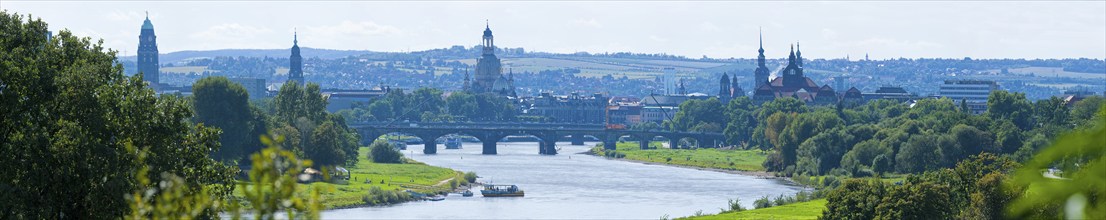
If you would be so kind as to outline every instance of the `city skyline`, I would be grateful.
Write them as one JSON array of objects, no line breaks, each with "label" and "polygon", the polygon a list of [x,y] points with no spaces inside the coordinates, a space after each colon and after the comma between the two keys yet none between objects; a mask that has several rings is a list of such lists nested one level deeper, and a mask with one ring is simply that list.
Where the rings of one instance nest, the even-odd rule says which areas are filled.
[{"label": "city skyline", "polygon": [[444,2],[432,5],[415,2],[326,2],[305,6],[284,2],[270,2],[265,10],[253,10],[257,3],[243,2],[168,2],[89,2],[79,4],[13,1],[2,6],[3,10],[39,17],[52,24],[51,31],[66,27],[78,35],[104,39],[105,46],[130,56],[135,55],[139,27],[147,11],[157,28],[162,53],[190,50],[241,49],[287,49],[293,30],[298,28],[302,47],[391,52],[416,51],[462,45],[468,47],[480,42],[469,33],[481,30],[487,19],[505,39],[499,45],[536,51],[563,53],[584,52],[597,53],[610,52],[665,53],[697,58],[705,55],[714,58],[754,58],[757,47],[758,27],[764,27],[766,57],[778,59],[786,56],[788,46],[797,42],[808,45],[805,49],[809,58],[861,58],[867,53],[874,59],[899,58],[962,58],[1106,58],[1106,18],[1104,2],[1019,2],[1012,4],[905,2],[852,3],[844,2],[609,2],[593,3],[571,2]]}]

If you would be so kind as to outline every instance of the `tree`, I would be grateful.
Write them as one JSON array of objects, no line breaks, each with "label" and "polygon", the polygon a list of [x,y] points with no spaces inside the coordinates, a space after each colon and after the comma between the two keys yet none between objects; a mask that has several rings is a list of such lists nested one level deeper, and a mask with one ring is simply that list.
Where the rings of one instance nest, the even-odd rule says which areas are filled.
[{"label": "tree", "polygon": [[1070,121],[1073,123],[1074,127],[1089,127],[1094,126],[1093,123],[1099,121],[1094,119],[1097,117],[1104,117],[1102,116],[1096,116],[1096,114],[1101,115],[1103,114],[1098,111],[1102,106],[1106,106],[1106,98],[1099,96],[1090,96],[1073,104],[1070,114]]},{"label": "tree", "polygon": [[[875,162],[878,156],[884,156],[885,158],[892,153],[891,149],[881,147],[878,140],[871,139],[873,140],[866,140],[856,144],[853,148],[843,155],[841,161],[841,168],[853,174],[853,176],[860,176],[862,169],[871,168],[876,172],[881,172],[873,169],[877,166]],[[890,170],[882,170],[886,172]]]},{"label": "tree", "polygon": [[950,199],[947,185],[925,182],[915,183],[911,181],[907,181],[903,184],[889,187],[882,200],[875,210],[875,219],[887,220],[934,219],[951,219],[953,216],[953,211],[949,204]]},{"label": "tree", "polygon": [[831,111],[817,111],[815,112],[800,114],[788,123],[779,137],[779,144],[778,148],[782,159],[785,166],[795,165],[797,161],[797,150],[801,144],[815,135],[828,131],[835,128],[843,128],[845,122],[839,118]]},{"label": "tree", "polygon": [[980,130],[975,127],[961,124],[962,125],[956,125],[948,132],[960,147],[961,151],[961,155],[955,155],[956,160],[964,158],[970,155],[974,155],[991,150],[992,141],[991,134],[987,132]]},{"label": "tree", "polygon": [[743,97],[736,98],[730,101],[725,108],[726,117],[728,118],[724,132],[727,143],[740,144],[748,142],[752,137],[754,129],[757,125],[754,114],[754,108],[751,101],[748,97],[742,96]]},{"label": "tree", "polygon": [[903,145],[901,150],[895,155],[897,170],[904,173],[913,172],[921,172],[938,168],[941,164],[941,157],[939,149],[937,145],[937,135],[927,134],[911,136],[907,142]]},{"label": "tree", "polygon": [[1020,129],[1027,130],[1033,128],[1033,106],[1026,98],[1024,93],[1012,93],[1002,90],[997,90],[990,93],[987,102],[988,108],[986,114],[994,120],[1004,119],[1009,120]]},{"label": "tree", "polygon": [[862,179],[849,179],[836,189],[830,191],[826,197],[827,201],[826,207],[819,219],[876,219],[876,206],[882,202],[887,186],[878,180]]},{"label": "tree", "polygon": [[1051,125],[1065,127],[1070,126],[1069,118],[1071,115],[1069,107],[1066,104],[1063,99],[1054,96],[1047,99],[1040,100],[1035,103],[1034,108],[1035,117],[1037,122],[1043,125]]},{"label": "tree", "polygon": [[290,81],[283,84],[274,100],[276,114],[284,123],[292,123],[298,118],[303,117],[307,117],[307,113],[303,107],[305,104],[303,98],[305,92],[301,86],[295,82]]},{"label": "tree", "polygon": [[314,83],[307,83],[304,89],[302,110],[305,114],[305,117],[317,122],[324,120],[327,114],[326,108],[328,101],[322,96],[320,86]]},{"label": "tree", "polygon": [[[788,97],[777,99],[763,103],[759,109],[755,111],[757,125],[752,134],[751,142],[756,145],[760,146],[761,149],[771,149],[778,145],[775,142],[776,135],[769,132],[782,132],[782,129],[788,124],[774,124],[775,127],[768,127],[772,123],[769,118],[778,113],[785,115],[790,115],[793,113],[802,113],[808,111],[808,109],[803,102],[793,98]],[[774,123],[786,122],[777,120]],[[786,117],[784,116],[775,116],[778,117]]]},{"label": "tree", "polygon": [[403,157],[402,153],[397,150],[392,144],[385,141],[376,141],[370,145],[370,157],[369,159],[376,163],[403,163]]},{"label": "tree", "polygon": [[811,175],[823,175],[828,173],[831,169],[840,167],[842,158],[851,146],[846,141],[852,137],[846,133],[844,128],[839,127],[825,132],[820,133],[808,139],[801,144],[797,151],[797,172],[801,173],[805,172]]},{"label": "tree", "polygon": [[[0,11],[0,57],[0,117],[0,165],[11,168],[0,170],[0,202],[0,210],[16,218],[39,219],[75,218],[80,219],[105,219],[122,217],[129,209],[123,195],[148,186],[138,182],[133,172],[143,166],[149,166],[149,185],[171,180],[163,177],[161,173],[171,173],[183,178],[187,191],[197,192],[206,186],[215,197],[227,197],[233,188],[231,176],[236,171],[209,157],[210,149],[219,149],[218,130],[190,123],[192,112],[186,99],[170,95],[156,96],[139,75],[132,77],[125,76],[113,51],[104,52],[101,43],[91,43],[89,38],[79,38],[64,29],[47,41],[47,23]],[[148,157],[140,162],[136,151],[131,149],[146,149]]]},{"label": "tree", "polygon": [[321,167],[330,166],[341,165],[346,162],[346,153],[344,148],[345,141],[342,133],[336,125],[331,121],[326,121],[314,129],[311,140],[312,144],[305,146],[304,151],[305,155]]},{"label": "tree", "polygon": [[1012,153],[1014,152],[1023,145],[1022,131],[1009,120],[999,120],[992,124],[992,128],[990,130],[995,133],[994,148],[993,152],[1008,153]]},{"label": "tree", "polygon": [[239,160],[253,151],[256,147],[247,146],[258,146],[257,138],[261,132],[254,130],[254,123],[263,123],[263,121],[255,121],[248,101],[249,97],[244,87],[223,77],[208,77],[198,80],[193,86],[193,108],[195,112],[194,122],[221,129],[220,141],[222,148],[212,153],[215,158],[222,160]]},{"label": "tree", "polygon": [[[694,127],[703,123],[714,123],[718,125],[717,127],[725,126],[726,121],[722,106],[720,102],[717,98],[712,98],[705,100],[689,100],[680,104],[679,109],[676,113],[672,121],[672,129],[675,131],[689,131]],[[720,128],[713,132],[721,132]]]},{"label": "tree", "polygon": [[[437,89],[423,87],[412,92],[407,99],[407,106],[410,106],[417,113],[416,117],[426,114],[436,115],[443,112],[444,102],[442,98],[442,91]],[[416,120],[418,121],[425,121],[421,117]]]},{"label": "tree", "polygon": [[476,117],[479,107],[476,100],[476,96],[468,92],[458,91],[450,94],[446,99],[446,111],[452,115],[466,118],[466,120],[470,120]]},{"label": "tree", "polygon": [[392,109],[392,103],[386,100],[378,100],[373,102],[368,106],[368,110],[375,119],[379,121],[388,121],[394,118],[394,113]]}]

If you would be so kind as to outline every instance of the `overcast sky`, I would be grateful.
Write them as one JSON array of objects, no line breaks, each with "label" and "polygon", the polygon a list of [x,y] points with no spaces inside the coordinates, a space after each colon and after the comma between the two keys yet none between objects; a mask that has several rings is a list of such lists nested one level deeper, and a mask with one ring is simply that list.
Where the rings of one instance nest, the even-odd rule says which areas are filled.
[{"label": "overcast sky", "polygon": [[1106,1],[1058,2],[965,2],[943,1],[904,2],[656,2],[598,2],[576,1],[526,2],[374,2],[352,1],[343,2],[255,1],[224,2],[206,1],[153,2],[137,1],[54,2],[4,0],[0,5],[3,10],[43,18],[53,30],[68,29],[80,35],[104,39],[106,46],[134,55],[140,29],[146,10],[155,27],[160,52],[238,48],[274,49],[291,47],[293,29],[298,29],[300,46],[317,48],[383,51],[415,51],[459,45],[478,45],[487,18],[495,35],[497,47],[525,47],[528,51],[571,52],[628,52],[677,54],[692,57],[751,58],[756,56],[758,26],[763,28],[767,57],[784,58],[790,44],[799,41],[805,58],[841,58],[849,55],[855,60],[867,53],[874,59],[906,57],[989,58],[1066,58],[1077,57],[1106,58]]}]

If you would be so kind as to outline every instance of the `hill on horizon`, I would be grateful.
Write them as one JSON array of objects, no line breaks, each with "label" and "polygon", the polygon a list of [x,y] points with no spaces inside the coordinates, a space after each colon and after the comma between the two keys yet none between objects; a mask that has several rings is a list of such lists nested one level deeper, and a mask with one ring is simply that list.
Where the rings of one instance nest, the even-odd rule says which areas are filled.
[{"label": "hill on horizon", "polygon": [[[290,49],[220,49],[216,50],[192,50],[172,52],[158,55],[160,63],[175,63],[181,61],[192,59],[204,58],[223,57],[227,56],[232,57],[280,57],[287,58],[291,54]],[[305,58],[311,58],[316,57],[324,59],[344,58],[344,57],[368,54],[379,53],[374,51],[362,50],[346,50],[324,49],[305,47],[301,47],[301,55]],[[132,61],[136,60],[136,56],[127,56],[118,58],[121,60],[127,60]]]}]

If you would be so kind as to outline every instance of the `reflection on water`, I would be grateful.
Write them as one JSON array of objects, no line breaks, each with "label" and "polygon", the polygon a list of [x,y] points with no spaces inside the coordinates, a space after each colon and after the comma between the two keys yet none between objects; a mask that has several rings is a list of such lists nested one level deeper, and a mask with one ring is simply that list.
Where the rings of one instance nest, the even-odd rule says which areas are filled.
[{"label": "reflection on water", "polygon": [[325,211],[323,217],[329,219],[580,219],[657,219],[667,214],[671,217],[690,216],[700,209],[705,213],[716,213],[727,204],[728,199],[740,198],[742,205],[749,208],[755,199],[766,195],[793,194],[802,188],[787,184],[783,181],[716,172],[612,160],[578,153],[587,151],[595,143],[589,143],[585,146],[572,146],[566,142],[557,144],[561,149],[559,156],[538,155],[538,144],[531,142],[500,143],[497,155],[481,155],[480,143],[464,143],[462,150],[444,150],[439,145],[438,155],[422,155],[422,145],[412,145],[403,153],[409,157],[431,165],[478,173],[481,182],[497,184],[516,184],[527,193],[522,198],[483,198],[478,194],[473,197],[463,197],[458,194],[451,194],[443,201],[431,202],[427,201],[411,202],[384,207],[368,207]]}]

